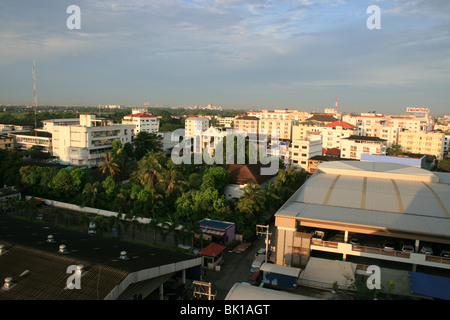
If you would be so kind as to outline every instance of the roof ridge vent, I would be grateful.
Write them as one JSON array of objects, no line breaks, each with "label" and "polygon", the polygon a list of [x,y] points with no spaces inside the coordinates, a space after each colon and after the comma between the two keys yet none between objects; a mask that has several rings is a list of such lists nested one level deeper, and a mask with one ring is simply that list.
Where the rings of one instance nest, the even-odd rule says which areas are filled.
[{"label": "roof ridge vent", "polygon": [[46,242],[50,243],[54,243],[55,241],[53,235],[48,235],[47,238]]},{"label": "roof ridge vent", "polygon": [[121,250],[119,259],[123,260],[127,260],[129,259],[127,255],[127,252],[126,251],[122,251]]},{"label": "roof ridge vent", "polygon": [[68,253],[68,252],[65,245],[63,244],[59,246],[59,251],[57,252],[65,254]]},{"label": "roof ridge vent", "polygon": [[8,277],[4,279],[4,285],[2,287],[3,290],[8,290],[12,288],[15,284],[12,280],[14,279],[12,277]]},{"label": "roof ridge vent", "polygon": [[0,244],[0,255],[4,254],[7,250],[5,249],[5,245],[4,244]]},{"label": "roof ridge vent", "polygon": [[79,264],[77,267],[76,273],[78,276],[82,276],[85,272],[85,268],[83,264]]}]

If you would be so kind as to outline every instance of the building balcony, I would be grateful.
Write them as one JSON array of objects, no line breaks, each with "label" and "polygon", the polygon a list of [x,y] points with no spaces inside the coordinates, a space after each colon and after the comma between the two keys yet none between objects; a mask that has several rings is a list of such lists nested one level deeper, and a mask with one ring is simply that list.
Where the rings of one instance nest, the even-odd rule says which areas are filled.
[{"label": "building balcony", "polygon": [[386,250],[383,248],[379,248],[356,245],[353,245],[348,243],[331,241],[311,240],[311,250],[315,250],[329,252],[346,255],[350,255],[371,258],[419,265],[439,268],[450,269],[450,258],[423,254],[419,253],[412,253],[394,250]]}]

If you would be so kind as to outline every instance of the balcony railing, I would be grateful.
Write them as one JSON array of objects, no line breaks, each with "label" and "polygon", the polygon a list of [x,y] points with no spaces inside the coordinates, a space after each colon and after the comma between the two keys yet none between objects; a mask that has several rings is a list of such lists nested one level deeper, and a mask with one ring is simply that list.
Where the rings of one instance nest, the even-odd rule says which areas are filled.
[{"label": "balcony railing", "polygon": [[441,263],[450,264],[450,258],[435,256],[430,255],[426,255],[425,260],[430,262],[434,262]]},{"label": "balcony railing", "polygon": [[410,259],[410,253],[401,251],[392,250],[388,250],[381,248],[367,247],[365,246],[353,245],[352,248],[353,251],[364,252],[366,253],[379,254],[404,258]]}]

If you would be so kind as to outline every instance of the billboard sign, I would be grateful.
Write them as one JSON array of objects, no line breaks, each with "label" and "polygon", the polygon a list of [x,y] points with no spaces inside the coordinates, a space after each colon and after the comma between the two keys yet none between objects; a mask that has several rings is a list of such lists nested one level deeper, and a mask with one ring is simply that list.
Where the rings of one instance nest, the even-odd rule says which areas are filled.
[{"label": "billboard sign", "polygon": [[430,109],[428,108],[422,108],[408,107],[407,110],[407,112],[418,113],[429,113],[430,111]]}]

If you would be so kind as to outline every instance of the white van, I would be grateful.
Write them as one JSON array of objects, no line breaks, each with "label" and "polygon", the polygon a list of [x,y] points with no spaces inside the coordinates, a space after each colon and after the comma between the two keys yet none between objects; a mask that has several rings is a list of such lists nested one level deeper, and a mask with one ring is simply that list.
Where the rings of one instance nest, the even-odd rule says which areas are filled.
[{"label": "white van", "polygon": [[251,273],[259,271],[263,263],[265,263],[266,256],[264,255],[260,255],[256,256],[252,263],[250,271]]}]

